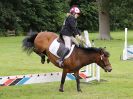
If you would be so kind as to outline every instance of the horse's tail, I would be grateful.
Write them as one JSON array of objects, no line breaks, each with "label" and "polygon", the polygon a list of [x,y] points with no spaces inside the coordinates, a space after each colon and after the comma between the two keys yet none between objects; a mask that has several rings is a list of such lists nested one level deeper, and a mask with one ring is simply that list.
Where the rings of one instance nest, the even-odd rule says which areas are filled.
[{"label": "horse's tail", "polygon": [[24,39],[22,43],[22,47],[24,52],[28,52],[27,53],[29,56],[34,50],[34,41],[36,37],[38,34],[34,34],[30,36],[29,36]]}]

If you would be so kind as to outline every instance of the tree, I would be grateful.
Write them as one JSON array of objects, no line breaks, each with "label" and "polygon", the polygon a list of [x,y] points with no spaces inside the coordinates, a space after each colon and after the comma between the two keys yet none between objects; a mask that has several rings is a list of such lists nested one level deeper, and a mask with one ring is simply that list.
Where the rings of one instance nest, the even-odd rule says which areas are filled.
[{"label": "tree", "polygon": [[133,26],[133,0],[0,0],[0,32],[5,31],[8,29],[13,30],[23,31],[25,32],[29,31],[30,28],[37,31],[46,30],[50,31],[59,32],[66,14],[73,5],[77,5],[80,9],[81,10],[81,14],[79,18],[78,19],[78,23],[79,29],[84,30],[89,30],[89,32],[98,31],[98,27],[99,29],[99,38],[102,39],[111,39],[110,32],[110,30],[116,30],[120,29],[120,30],[126,27],[127,27],[132,30]]},{"label": "tree", "polygon": [[67,9],[68,5],[67,7],[66,1],[58,0],[23,0],[1,0],[0,3],[0,30],[5,29],[3,30],[12,29],[17,29],[17,30],[21,29],[21,30],[26,32],[30,30],[31,29],[35,31],[38,31],[45,30],[57,32],[60,31],[65,15],[65,10],[63,9]]},{"label": "tree", "polygon": [[110,29],[113,30],[122,30],[126,27],[129,27],[127,28],[132,29],[133,27],[133,22],[132,24],[133,18],[133,0],[110,0],[112,1],[108,0],[97,0],[98,5],[99,9],[99,38],[101,39],[105,39],[110,40],[111,38],[110,33]]},{"label": "tree", "polygon": [[88,0],[89,1],[85,0],[80,0],[79,5],[79,6],[81,10],[81,14],[79,18],[79,26],[81,29],[82,30],[88,30],[89,32],[93,32],[98,30],[98,12],[96,2]]},{"label": "tree", "polygon": [[12,30],[16,27],[15,26],[16,20],[15,22],[16,17],[15,12],[13,10],[13,5],[9,2],[6,0],[2,1],[0,1],[0,28],[5,30],[8,29]]},{"label": "tree", "polygon": [[97,0],[99,11],[99,39],[106,40],[110,40],[111,39],[110,32],[110,23],[109,20],[110,22],[109,18],[110,20],[109,15],[109,4],[110,0]]},{"label": "tree", "polygon": [[110,5],[110,17],[111,15],[110,20],[111,23],[110,24],[111,30],[122,30],[126,27],[130,29],[133,29],[133,5],[132,7],[133,3],[133,0],[111,0]]}]

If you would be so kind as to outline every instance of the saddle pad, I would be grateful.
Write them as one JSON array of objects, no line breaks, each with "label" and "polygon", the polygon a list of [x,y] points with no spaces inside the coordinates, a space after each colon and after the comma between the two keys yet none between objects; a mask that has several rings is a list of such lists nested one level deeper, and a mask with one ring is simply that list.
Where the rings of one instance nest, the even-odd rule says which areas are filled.
[{"label": "saddle pad", "polygon": [[[54,55],[59,58],[59,55],[58,57],[57,52],[60,46],[60,43],[56,40],[59,38],[56,38],[51,44],[49,48],[49,51]],[[69,53],[65,58],[65,59],[69,57],[71,54],[75,46],[76,45],[72,45],[71,49]]]}]

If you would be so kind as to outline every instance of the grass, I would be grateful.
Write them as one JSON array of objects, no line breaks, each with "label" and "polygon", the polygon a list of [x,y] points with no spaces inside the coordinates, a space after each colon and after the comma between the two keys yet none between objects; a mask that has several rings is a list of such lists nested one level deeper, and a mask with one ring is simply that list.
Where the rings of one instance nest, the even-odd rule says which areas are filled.
[{"label": "grass", "polygon": [[[101,78],[101,82],[83,83],[81,83],[82,93],[77,93],[76,88],[75,81],[66,81],[65,86],[65,92],[63,93],[58,92],[58,89],[60,82],[45,83],[41,84],[36,84],[21,86],[0,87],[0,99],[82,99],[133,99],[133,65],[132,67],[133,61],[124,61],[120,60],[120,55],[122,55],[123,48],[124,44],[124,32],[111,32],[111,35],[114,39],[110,41],[102,40],[104,41],[98,40],[96,39],[98,34],[96,33],[90,34],[90,38],[95,40],[95,45],[98,47],[104,47],[106,46],[111,55],[110,57],[110,61],[114,70],[110,73],[105,73],[101,68]],[[30,74],[35,73],[40,73],[57,71],[61,71],[63,70],[59,69],[52,64],[46,64],[42,65],[40,62],[40,57],[35,54],[30,55],[32,56],[28,56],[23,52],[22,51],[21,46],[21,42],[24,37],[0,37],[0,76],[7,75]],[[133,31],[129,31],[128,34],[128,42],[129,44],[133,44]]]}]

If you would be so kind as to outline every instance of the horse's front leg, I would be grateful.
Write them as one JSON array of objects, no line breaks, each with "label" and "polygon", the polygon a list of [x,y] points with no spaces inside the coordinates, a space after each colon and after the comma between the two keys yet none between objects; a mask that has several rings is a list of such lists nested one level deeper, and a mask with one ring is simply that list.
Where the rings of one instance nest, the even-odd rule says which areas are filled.
[{"label": "horse's front leg", "polygon": [[80,79],[79,75],[79,71],[77,71],[74,73],[76,80],[77,86],[77,90],[78,92],[82,92],[82,90],[80,88],[80,81],[79,77]]},{"label": "horse's front leg", "polygon": [[60,92],[64,92],[64,86],[65,80],[67,73],[63,68],[62,79],[61,77],[61,82],[59,90]]}]

